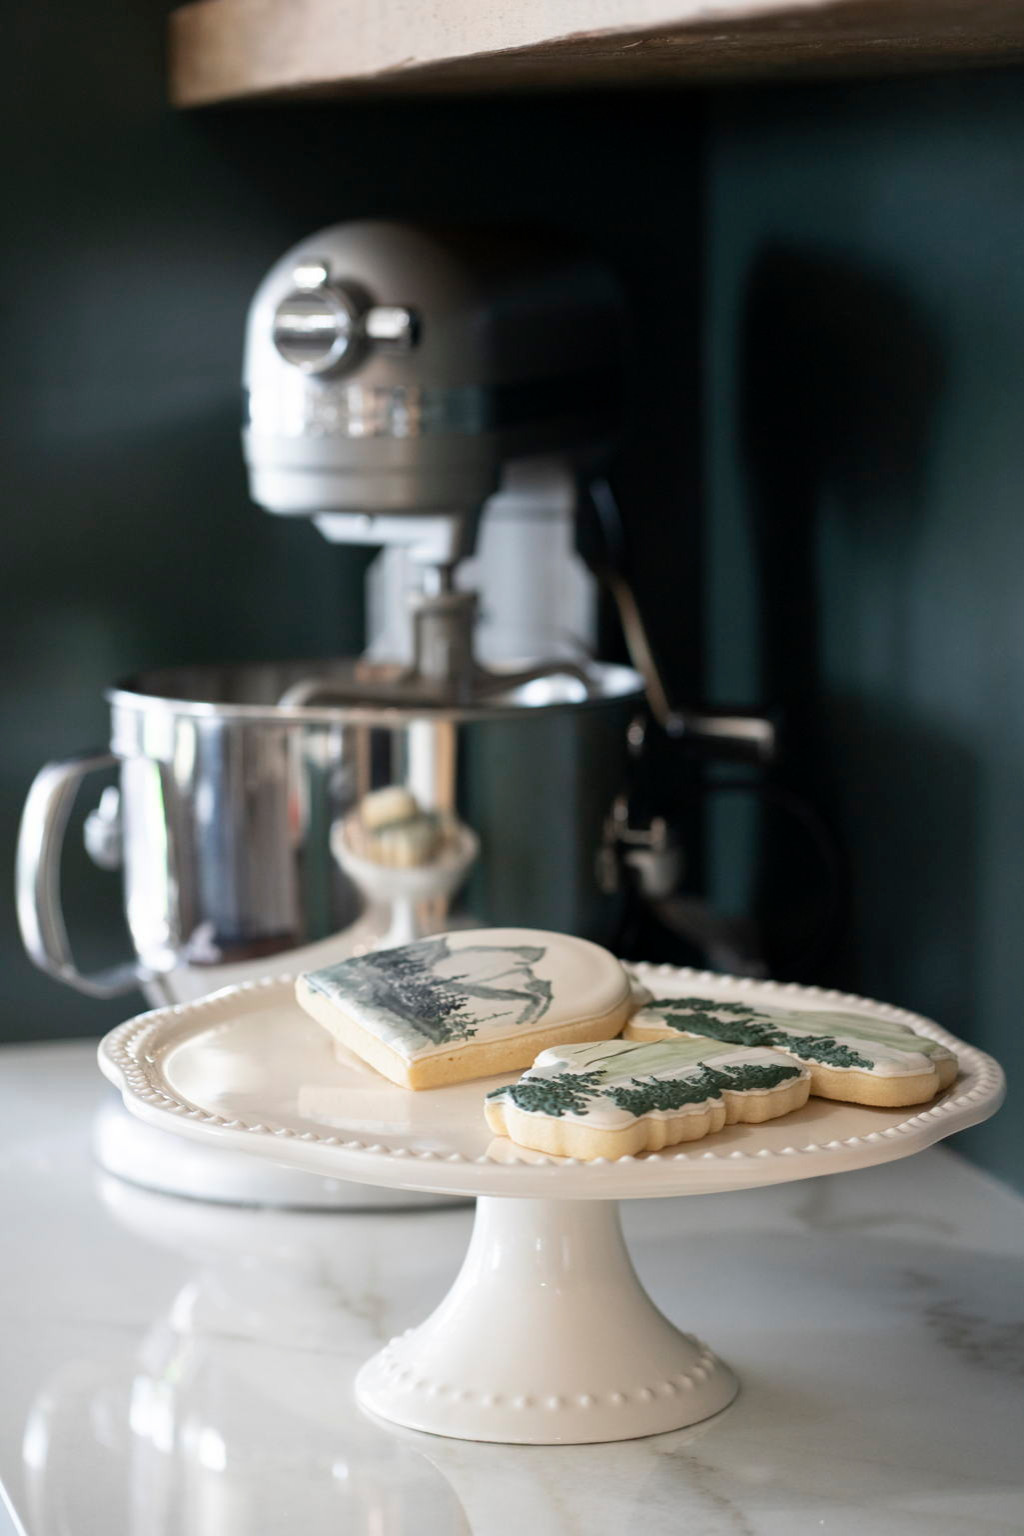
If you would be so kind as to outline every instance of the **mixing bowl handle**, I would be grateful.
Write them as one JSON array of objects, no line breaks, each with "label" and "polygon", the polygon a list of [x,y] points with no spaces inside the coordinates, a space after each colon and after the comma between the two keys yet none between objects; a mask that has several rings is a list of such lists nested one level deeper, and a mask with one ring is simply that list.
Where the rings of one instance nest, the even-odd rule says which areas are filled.
[{"label": "mixing bowl handle", "polygon": [[26,800],[20,825],[16,866],[16,902],[21,937],[30,959],[46,973],[88,995],[103,998],[127,992],[152,979],[152,974],[138,959],[84,975],[77,969],[71,953],[61,904],[60,885],[60,864],[66,826],[80,782],[89,773],[117,766],[119,759],[104,751],[96,751],[45,765],[33,781]]}]

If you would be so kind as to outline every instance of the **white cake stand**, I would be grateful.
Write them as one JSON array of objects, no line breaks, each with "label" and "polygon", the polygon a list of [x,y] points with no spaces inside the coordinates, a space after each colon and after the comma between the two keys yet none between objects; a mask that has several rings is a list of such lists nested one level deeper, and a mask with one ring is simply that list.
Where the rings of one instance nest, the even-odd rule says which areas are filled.
[{"label": "white cake stand", "polygon": [[683,1428],[724,1409],[738,1390],[735,1377],[705,1345],[674,1327],[654,1306],[637,1279],[622,1239],[616,1201],[739,1189],[859,1168],[908,1155],[993,1114],[1003,1099],[1005,1080],[995,1060],[906,1011],[833,992],[640,965],[634,968],[649,985],[670,976],[705,996],[849,1010],[910,1024],[958,1052],[961,1076],[941,1097],[920,1109],[886,1110],[812,1100],[797,1113],[761,1126],[733,1126],[684,1150],[584,1163],[534,1154],[490,1137],[480,1108],[483,1090],[509,1078],[416,1093],[396,1088],[347,1053],[297,1007],[287,978],[249,985],[141,1016],[115,1029],[100,1045],[100,1064],[139,1118],[185,1135],[323,1174],[394,1188],[478,1196],[476,1220],[467,1258],[448,1296],[424,1323],[393,1340],[361,1369],[355,1386],[363,1408],[402,1426],[465,1439],[536,1444],[612,1441]]}]

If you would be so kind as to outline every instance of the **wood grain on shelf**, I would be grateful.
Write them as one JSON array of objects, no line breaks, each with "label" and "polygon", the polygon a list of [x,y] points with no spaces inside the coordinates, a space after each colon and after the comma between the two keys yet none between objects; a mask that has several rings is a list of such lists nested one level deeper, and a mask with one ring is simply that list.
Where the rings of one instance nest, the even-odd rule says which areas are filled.
[{"label": "wood grain on shelf", "polygon": [[873,72],[1003,62],[1024,58],[1024,4],[1017,0],[658,0],[194,0],[171,14],[171,95],[177,105],[192,106],[261,96],[476,91],[583,85],[622,85],[755,77]]}]

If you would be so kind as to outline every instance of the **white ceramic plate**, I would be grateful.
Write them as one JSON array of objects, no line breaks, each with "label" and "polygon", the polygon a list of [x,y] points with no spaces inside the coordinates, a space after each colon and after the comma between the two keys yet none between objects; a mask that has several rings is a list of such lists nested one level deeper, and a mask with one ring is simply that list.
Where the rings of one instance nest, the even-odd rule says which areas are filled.
[{"label": "white ceramic plate", "polygon": [[473,1195],[608,1199],[679,1195],[769,1184],[861,1167],[908,1155],[996,1112],[1005,1091],[1002,1071],[993,1059],[927,1021],[904,1011],[844,994],[665,967],[631,966],[648,985],[670,979],[704,995],[819,1009],[835,1008],[907,1023],[954,1049],[960,1059],[960,1077],[942,1096],[919,1108],[890,1110],[811,1100],[801,1111],[765,1125],[734,1125],[683,1150],[590,1163],[540,1156],[489,1135],[481,1110],[484,1091],[512,1078],[497,1078],[415,1093],[393,1086],[333,1042],[294,1002],[290,978],[233,987],[205,999],[143,1015],[115,1029],[100,1045],[100,1064],[134,1114],[157,1125],[326,1175],[399,1188]]}]

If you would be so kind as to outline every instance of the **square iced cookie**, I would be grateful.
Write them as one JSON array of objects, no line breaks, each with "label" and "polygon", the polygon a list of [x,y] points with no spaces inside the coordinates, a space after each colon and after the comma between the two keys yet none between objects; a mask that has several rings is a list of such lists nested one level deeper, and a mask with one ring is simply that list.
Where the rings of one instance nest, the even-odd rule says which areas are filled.
[{"label": "square iced cookie", "polygon": [[450,932],[408,945],[372,952],[302,975],[295,984],[298,1003],[345,1046],[394,1083],[415,1090],[516,1070],[529,1064],[549,1043],[609,1040],[620,1033],[635,1006],[631,984],[621,964],[603,948],[579,938],[536,930],[509,928]]}]

